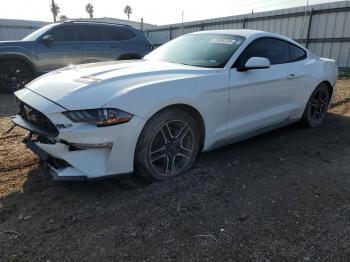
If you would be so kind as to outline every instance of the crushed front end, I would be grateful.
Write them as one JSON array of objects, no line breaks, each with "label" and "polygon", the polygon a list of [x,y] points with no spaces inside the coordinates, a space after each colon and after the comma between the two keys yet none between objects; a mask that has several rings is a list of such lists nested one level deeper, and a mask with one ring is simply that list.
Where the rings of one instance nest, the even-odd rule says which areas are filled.
[{"label": "crushed front end", "polygon": [[19,113],[11,119],[14,124],[25,129],[29,130],[29,134],[23,141],[29,149],[39,157],[41,161],[47,163],[51,173],[55,180],[78,180],[93,179],[120,174],[130,174],[133,170],[133,164],[134,152],[136,145],[137,137],[141,130],[144,123],[144,119],[137,117],[133,117],[129,122],[124,124],[105,127],[93,125],[88,123],[75,123],[65,116],[64,112],[70,111],[28,89],[22,89],[15,94],[18,99],[19,105]]}]

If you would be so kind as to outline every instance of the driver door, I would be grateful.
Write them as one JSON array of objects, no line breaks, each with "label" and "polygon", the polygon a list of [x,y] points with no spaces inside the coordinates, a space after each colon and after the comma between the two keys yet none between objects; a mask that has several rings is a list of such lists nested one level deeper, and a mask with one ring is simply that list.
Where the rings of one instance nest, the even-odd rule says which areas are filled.
[{"label": "driver door", "polygon": [[80,34],[79,26],[75,25],[68,24],[55,27],[44,35],[44,37],[51,34],[53,38],[52,41],[46,41],[41,38],[37,45],[37,50],[38,64],[41,72],[46,72],[74,64],[82,64],[82,43],[79,38]]},{"label": "driver door", "polygon": [[[251,136],[269,127],[276,126],[288,121],[289,117],[297,110],[297,106],[293,101],[293,79],[290,79],[289,75],[293,74],[290,62],[289,48],[287,42],[272,38],[261,38],[252,42],[241,54],[230,71],[230,88],[229,111],[227,124],[228,138]],[[250,57],[263,57],[269,59],[271,66],[265,69],[254,69],[243,72],[237,71],[237,67],[243,67]]]}]

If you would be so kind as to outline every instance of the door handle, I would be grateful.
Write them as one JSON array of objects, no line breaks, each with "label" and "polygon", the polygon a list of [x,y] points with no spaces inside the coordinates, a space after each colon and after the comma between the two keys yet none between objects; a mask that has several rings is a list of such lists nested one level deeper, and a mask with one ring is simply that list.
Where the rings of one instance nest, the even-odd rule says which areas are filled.
[{"label": "door handle", "polygon": [[287,79],[292,79],[297,77],[297,75],[293,74],[289,74],[288,76],[287,74]]}]

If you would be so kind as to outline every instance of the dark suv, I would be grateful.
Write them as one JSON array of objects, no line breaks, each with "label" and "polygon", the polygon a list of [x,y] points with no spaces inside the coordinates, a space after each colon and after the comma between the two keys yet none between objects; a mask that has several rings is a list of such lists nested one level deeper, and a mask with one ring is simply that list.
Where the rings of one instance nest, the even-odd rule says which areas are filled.
[{"label": "dark suv", "polygon": [[47,25],[37,30],[20,41],[11,41],[0,42],[0,88],[12,92],[21,88],[29,81],[39,75],[55,69],[67,66],[73,64],[79,64],[113,60],[136,59],[142,58],[146,54],[152,49],[152,45],[144,35],[143,31],[126,25],[86,21],[68,21]]}]

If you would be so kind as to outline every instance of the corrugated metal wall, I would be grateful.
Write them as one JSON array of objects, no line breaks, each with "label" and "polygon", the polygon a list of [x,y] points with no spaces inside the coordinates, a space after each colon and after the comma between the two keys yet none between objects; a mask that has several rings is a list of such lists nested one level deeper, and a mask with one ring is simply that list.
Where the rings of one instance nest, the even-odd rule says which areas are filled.
[{"label": "corrugated metal wall", "polygon": [[278,10],[245,15],[234,16],[184,23],[161,26],[156,29],[145,31],[148,38],[156,45],[160,45],[183,34],[204,30],[227,29],[251,29],[262,30],[284,35],[302,43],[319,56],[336,59],[339,67],[350,69],[350,1],[343,1],[309,6],[305,20],[305,8],[301,7]]},{"label": "corrugated metal wall", "polygon": [[0,19],[0,41],[6,40],[19,40],[23,38],[32,32],[47,24],[48,23],[37,21],[16,20],[10,19]]}]

